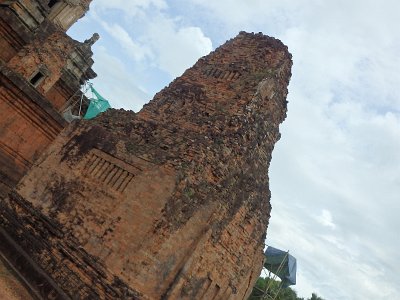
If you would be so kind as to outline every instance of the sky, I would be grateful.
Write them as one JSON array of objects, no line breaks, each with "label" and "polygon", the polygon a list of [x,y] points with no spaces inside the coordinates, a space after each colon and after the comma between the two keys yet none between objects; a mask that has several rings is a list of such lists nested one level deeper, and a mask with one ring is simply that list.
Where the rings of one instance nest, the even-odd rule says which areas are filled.
[{"label": "sky", "polygon": [[96,32],[102,37],[93,47],[94,69],[99,76],[93,81],[95,87],[115,107],[137,111],[160,90],[203,56],[243,30],[250,32],[260,32],[280,39],[286,44],[293,56],[292,78],[289,87],[287,118],[280,128],[282,138],[276,145],[269,171],[272,211],[266,244],[291,252],[298,262],[297,284],[294,288],[300,297],[310,297],[313,292],[326,299],[400,299],[400,273],[397,269],[400,264],[400,172],[400,2],[396,0],[335,0],[220,0],[216,1],[198,0],[94,0],[87,15],[70,29],[69,34],[82,42]]}]

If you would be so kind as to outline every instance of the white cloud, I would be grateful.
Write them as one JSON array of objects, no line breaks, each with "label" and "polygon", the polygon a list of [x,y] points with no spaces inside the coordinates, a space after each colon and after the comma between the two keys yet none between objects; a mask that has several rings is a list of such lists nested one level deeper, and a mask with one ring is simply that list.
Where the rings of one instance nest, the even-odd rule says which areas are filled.
[{"label": "white cloud", "polygon": [[[198,58],[207,54],[212,50],[212,43],[210,39],[206,37],[199,27],[191,26],[185,26],[179,17],[170,17],[163,12],[167,6],[164,1],[143,1],[134,1],[126,5],[126,2],[118,1],[99,1],[90,15],[98,22],[99,22],[109,35],[118,42],[122,49],[131,57],[136,61],[142,61],[167,73],[171,79],[180,75],[188,68],[196,62]],[[117,10],[123,17],[117,20],[108,17],[113,10]],[[132,37],[132,31],[135,35],[135,41]]]},{"label": "white cloud", "polygon": [[200,28],[196,27],[181,27],[179,28],[173,20],[165,18],[159,18],[156,21],[149,25],[148,34],[149,43],[152,45],[152,49],[154,49],[158,67],[162,70],[170,74],[172,78],[181,75],[186,69],[190,67],[196,62],[198,58],[207,54],[212,50],[212,44],[210,39],[204,35]]},{"label": "white cloud", "polygon": [[122,61],[118,58],[113,56],[103,47],[98,47],[94,57],[96,62],[95,67],[98,77],[93,80],[95,87],[105,98],[109,100],[112,107],[130,109],[136,111],[140,110],[143,105],[149,101],[150,97],[144,90],[137,85],[137,81],[135,79],[129,72]]},{"label": "white cloud", "polygon": [[162,0],[128,0],[130,1],[122,0],[97,0],[93,2],[91,8],[97,10],[105,12],[110,9],[116,9],[120,10],[126,14],[132,16],[143,15],[144,13],[143,11],[150,8],[158,10],[166,9],[168,7],[166,1]]},{"label": "white cloud", "polygon": [[[205,13],[207,13],[209,18],[213,18],[215,23],[222,22],[229,26],[233,26],[236,31],[244,26],[248,26],[257,23],[263,23],[268,22],[267,18],[276,24],[283,24],[289,21],[289,16],[298,15],[304,11],[303,3],[299,1],[294,2],[289,0],[272,0],[267,1],[263,0],[243,1],[237,0],[211,1],[193,0],[191,2],[201,7],[206,9]],[[314,1],[310,1],[309,5],[312,5]]]},{"label": "white cloud", "polygon": [[109,33],[112,38],[116,40],[125,51],[129,55],[136,61],[141,61],[148,57],[152,57],[151,51],[148,46],[139,44],[135,42],[126,30],[117,24],[109,24],[103,21],[97,17],[98,20],[105,30]]},{"label": "white cloud", "polygon": [[316,219],[321,225],[328,227],[335,230],[336,226],[333,222],[331,213],[330,212],[330,211],[323,209],[321,215],[317,216]]}]

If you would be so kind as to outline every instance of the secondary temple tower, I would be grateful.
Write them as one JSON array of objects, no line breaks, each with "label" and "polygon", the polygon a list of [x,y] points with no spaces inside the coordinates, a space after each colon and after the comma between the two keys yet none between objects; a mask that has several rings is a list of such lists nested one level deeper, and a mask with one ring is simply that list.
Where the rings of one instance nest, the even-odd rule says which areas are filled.
[{"label": "secondary temple tower", "polygon": [[241,32],[238,36],[199,60],[196,64],[159,93],[138,113],[121,110],[110,110],[94,120],[75,122],[63,131],[43,154],[13,192],[2,202],[0,214],[3,230],[3,251],[9,253],[17,265],[40,284],[41,293],[55,298],[94,299],[246,299],[262,268],[264,242],[270,211],[268,180],[268,169],[274,145],[280,137],[279,124],[285,119],[287,87],[291,74],[291,55],[280,41],[264,35]]},{"label": "secondary temple tower", "polygon": [[0,5],[0,196],[13,187],[31,167],[33,163],[68,123],[62,118],[62,113],[73,97],[80,93],[80,87],[83,82],[96,76],[91,67],[93,65],[91,45],[98,37],[97,35],[83,43],[75,41],[66,34],[66,30],[88,10],[90,0],[47,1],[43,0],[23,0],[5,1],[1,0]]}]

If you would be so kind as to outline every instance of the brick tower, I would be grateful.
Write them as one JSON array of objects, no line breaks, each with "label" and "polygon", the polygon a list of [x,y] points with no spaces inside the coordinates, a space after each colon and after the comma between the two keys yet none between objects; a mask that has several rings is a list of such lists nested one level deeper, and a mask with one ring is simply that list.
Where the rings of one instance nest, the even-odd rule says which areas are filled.
[{"label": "brick tower", "polygon": [[90,0],[47,1],[43,0],[15,0],[13,1],[0,1],[0,159],[0,196],[13,187],[27,171],[42,152],[68,123],[63,118],[61,113],[73,96],[80,92],[80,87],[83,82],[96,76],[91,67],[93,63],[90,45],[99,37],[96,35],[82,44],[72,39],[66,34],[66,30],[88,10]]},{"label": "brick tower", "polygon": [[196,64],[159,93],[138,113],[121,110],[110,110],[93,120],[73,123],[61,133],[10,195],[0,208],[3,225],[10,242],[5,247],[19,249],[21,257],[30,257],[29,266],[38,272],[48,294],[82,299],[246,299],[262,268],[264,241],[270,213],[268,178],[268,169],[274,145],[280,137],[279,124],[285,119],[287,87],[291,74],[291,56],[286,48],[279,40],[259,34],[242,33],[199,60]]}]

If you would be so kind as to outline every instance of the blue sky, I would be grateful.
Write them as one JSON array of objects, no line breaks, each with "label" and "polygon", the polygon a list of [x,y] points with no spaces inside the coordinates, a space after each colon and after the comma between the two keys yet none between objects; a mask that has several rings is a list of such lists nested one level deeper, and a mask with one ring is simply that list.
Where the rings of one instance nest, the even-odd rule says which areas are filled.
[{"label": "blue sky", "polygon": [[398,299],[400,275],[396,268],[400,261],[400,219],[398,215],[400,211],[400,29],[400,2],[393,0],[374,1],[370,0],[337,1],[321,0],[254,0],[250,1],[230,0],[211,1],[189,0],[93,0],[90,12],[68,31],[74,38],[83,41],[97,31],[102,38],[93,46],[96,73],[95,86],[114,106],[137,111],[159,91],[198,59],[241,31],[259,32],[279,38],[288,46],[294,61],[288,99],[288,117],[281,127],[282,137],[275,148],[269,173],[273,209],[267,236],[267,243],[278,248],[287,249],[298,259],[298,282],[295,288],[300,296],[308,297],[314,291],[326,299]]}]

